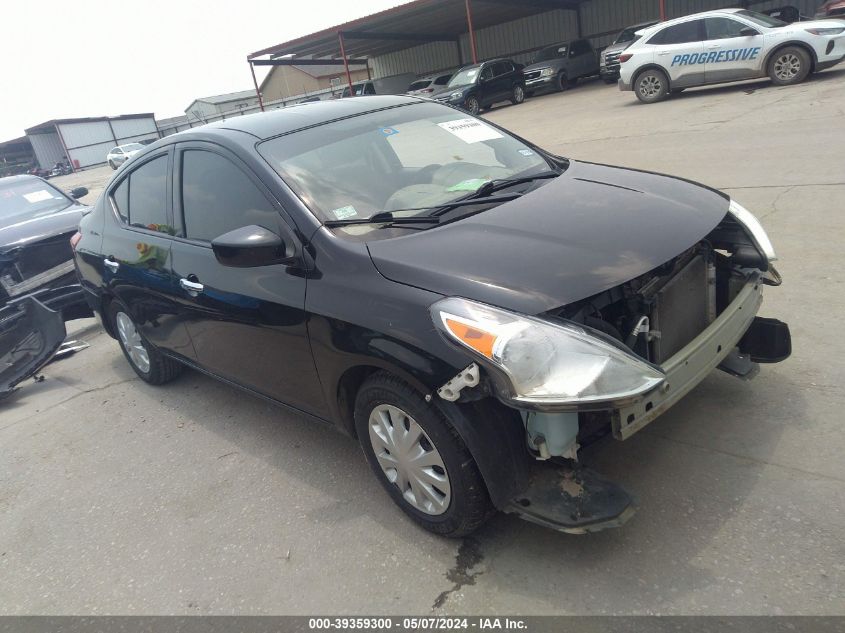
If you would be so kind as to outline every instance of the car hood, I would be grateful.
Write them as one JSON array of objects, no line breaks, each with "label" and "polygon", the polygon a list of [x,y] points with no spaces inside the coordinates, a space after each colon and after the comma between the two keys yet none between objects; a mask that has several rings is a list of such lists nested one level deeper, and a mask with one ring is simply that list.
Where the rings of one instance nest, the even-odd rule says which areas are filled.
[{"label": "car hood", "polygon": [[612,44],[607,47],[602,51],[602,55],[606,55],[610,53],[621,52],[630,46],[634,42],[632,41],[619,44]]},{"label": "car hood", "polygon": [[527,66],[523,70],[523,72],[526,73],[544,68],[551,67],[555,68],[564,64],[566,60],[563,58],[559,58],[535,63]]},{"label": "car hood", "polygon": [[449,94],[453,92],[461,92],[465,90],[474,86],[476,84],[464,84],[462,85],[456,86],[449,88],[444,88],[437,90],[429,95],[431,99],[436,97]]},{"label": "car hood", "polygon": [[48,238],[77,230],[80,220],[89,211],[89,207],[74,204],[62,211],[0,227],[0,253],[5,252],[35,242]]},{"label": "car hood", "polygon": [[802,31],[809,28],[836,28],[845,27],[845,19],[829,18],[824,19],[807,21],[802,21],[798,23],[790,24],[772,29],[774,31],[784,31],[782,30],[794,31],[796,26],[799,26]]},{"label": "car hood", "polygon": [[678,178],[627,169],[572,161],[568,169],[558,178],[517,199],[453,223],[405,236],[368,242],[371,257],[378,271],[390,280],[450,296],[460,296],[528,314],[536,314],[586,298],[648,272],[690,248],[713,230],[728,212],[729,198],[718,191]]}]

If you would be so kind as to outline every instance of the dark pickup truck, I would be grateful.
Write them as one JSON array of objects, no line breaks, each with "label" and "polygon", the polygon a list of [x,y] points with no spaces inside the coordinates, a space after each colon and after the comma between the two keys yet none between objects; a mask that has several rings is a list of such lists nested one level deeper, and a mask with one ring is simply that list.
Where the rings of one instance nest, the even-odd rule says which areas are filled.
[{"label": "dark pickup truck", "polygon": [[589,40],[585,39],[580,39],[569,42],[564,42],[541,49],[535,58],[534,63],[524,69],[527,96],[543,91],[564,91],[576,83],[578,79],[598,75],[599,71],[599,64],[598,57]]}]

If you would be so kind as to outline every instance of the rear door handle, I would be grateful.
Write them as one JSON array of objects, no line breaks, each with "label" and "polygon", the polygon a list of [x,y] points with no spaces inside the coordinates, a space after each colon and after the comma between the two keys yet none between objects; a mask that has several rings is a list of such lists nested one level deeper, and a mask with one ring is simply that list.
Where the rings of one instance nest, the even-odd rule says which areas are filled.
[{"label": "rear door handle", "polygon": [[204,288],[203,284],[196,282],[190,280],[186,278],[180,278],[180,285],[188,294],[192,296],[196,296],[203,292]]},{"label": "rear door handle", "polygon": [[112,273],[116,273],[118,271],[120,264],[117,262],[109,258],[105,258],[103,261],[104,266],[109,269]]},{"label": "rear door handle", "polygon": [[707,47],[710,49],[717,49],[721,47],[721,45],[719,44],[714,44]]},{"label": "rear door handle", "polygon": [[672,52],[670,51],[662,51],[657,53],[658,56],[663,56],[668,55]]}]

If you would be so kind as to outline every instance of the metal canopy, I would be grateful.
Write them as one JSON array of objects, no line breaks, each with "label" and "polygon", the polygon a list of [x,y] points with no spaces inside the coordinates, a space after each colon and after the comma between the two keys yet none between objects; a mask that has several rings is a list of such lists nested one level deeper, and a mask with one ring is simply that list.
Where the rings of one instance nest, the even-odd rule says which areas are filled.
[{"label": "metal canopy", "polygon": [[[263,56],[278,57],[290,55],[329,58],[339,57],[338,35],[342,33],[347,57],[372,57],[409,48],[424,42],[443,41],[456,41],[463,34],[469,32],[467,2],[463,0],[414,0],[403,5],[254,52],[248,56],[248,61]],[[474,29],[481,29],[556,9],[575,10],[582,0],[471,0],[471,22]]]}]

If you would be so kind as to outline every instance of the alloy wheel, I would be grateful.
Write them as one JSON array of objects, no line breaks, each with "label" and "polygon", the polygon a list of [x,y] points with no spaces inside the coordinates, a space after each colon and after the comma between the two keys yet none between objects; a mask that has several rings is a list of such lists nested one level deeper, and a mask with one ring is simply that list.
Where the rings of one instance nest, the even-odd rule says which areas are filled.
[{"label": "alloy wheel", "polygon": [[431,515],[442,515],[449,507],[451,496],[450,480],[440,453],[420,425],[407,413],[392,405],[382,404],[373,408],[369,417],[369,436],[375,456],[386,478],[398,488],[406,502],[419,511]]},{"label": "alloy wheel", "polygon": [[514,101],[518,104],[524,102],[524,91],[521,86],[517,85],[514,89],[513,93]]},{"label": "alloy wheel", "polygon": [[659,78],[654,75],[648,75],[642,79],[639,84],[639,91],[642,96],[648,98],[653,98],[658,96],[662,90],[662,84]]},{"label": "alloy wheel", "polygon": [[471,114],[476,115],[480,112],[480,105],[478,101],[475,97],[471,97],[466,101],[467,109]]},{"label": "alloy wheel", "polygon": [[150,372],[150,361],[148,352],[144,346],[140,335],[130,317],[125,312],[118,312],[115,318],[116,326],[120,340],[130,360],[141,372],[146,373]]},{"label": "alloy wheel", "polygon": [[799,57],[793,53],[787,53],[777,58],[774,65],[774,72],[778,79],[785,82],[793,80],[801,71],[801,61]]}]

